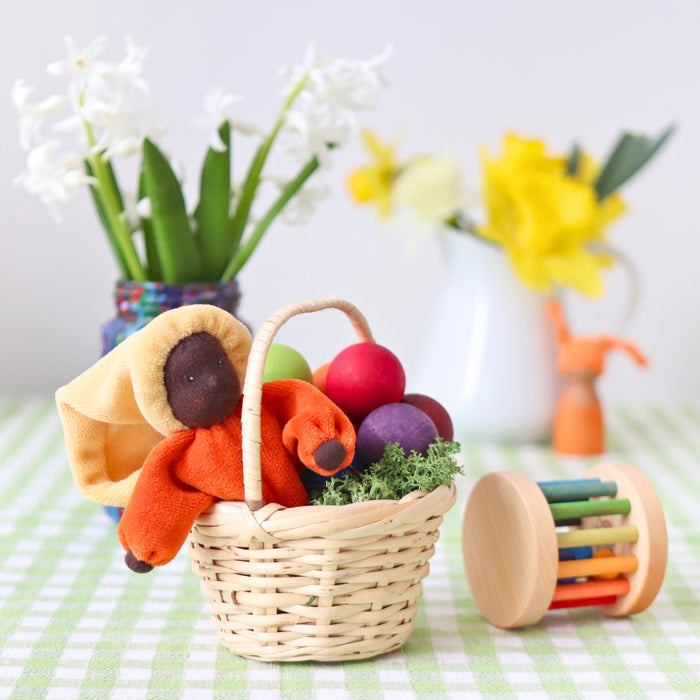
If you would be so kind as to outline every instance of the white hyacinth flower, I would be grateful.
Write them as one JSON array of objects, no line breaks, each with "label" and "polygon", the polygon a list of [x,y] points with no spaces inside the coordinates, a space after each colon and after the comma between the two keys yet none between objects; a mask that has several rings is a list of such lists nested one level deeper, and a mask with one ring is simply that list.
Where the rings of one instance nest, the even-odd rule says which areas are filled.
[{"label": "white hyacinth flower", "polygon": [[125,38],[126,55],[118,64],[102,63],[92,79],[85,86],[78,109],[79,117],[89,124],[93,133],[92,152],[104,152],[105,159],[115,155],[128,156],[139,152],[144,138],[148,131],[144,124],[151,112],[150,89],[141,75],[147,50],[136,45],[130,37]]},{"label": "white hyacinth flower", "polygon": [[151,111],[149,87],[141,75],[147,50],[136,45],[130,37],[125,38],[125,56],[119,63],[112,63],[96,59],[104,50],[105,38],[101,37],[82,49],[78,49],[71,37],[65,37],[68,58],[50,64],[48,68],[50,74],[70,77],[68,92],[74,115],[54,125],[56,134],[72,129],[85,133],[90,152],[106,152],[105,158],[115,154],[130,155],[139,150],[146,131],[142,124]]},{"label": "white hyacinth flower", "polygon": [[331,109],[339,114],[350,113],[370,109],[375,105],[380,89],[386,84],[380,71],[392,52],[389,46],[382,54],[365,61],[357,60],[337,59],[320,63],[310,70],[307,84],[308,92],[314,95],[315,99],[329,105]]},{"label": "white hyacinth flower", "polygon": [[238,119],[230,119],[231,130],[245,136],[256,136],[262,138],[266,137],[266,132],[257,125],[247,121]]},{"label": "white hyacinth flower", "polygon": [[[114,64],[100,59],[107,40],[103,36],[81,48],[69,37],[65,38],[67,58],[49,64],[47,70],[51,75],[68,78],[67,94],[53,96],[32,105],[29,101],[33,88],[20,79],[12,88],[12,98],[19,115],[20,144],[27,150],[37,144],[28,154],[26,171],[14,181],[36,195],[48,206],[53,217],[60,219],[58,205],[75,199],[81,187],[95,181],[84,173],[84,163],[96,153],[103,153],[104,159],[114,155],[128,155],[139,152],[145,131],[141,125],[149,111],[149,105],[143,103],[150,97],[150,90],[141,76],[145,51],[127,37],[125,57]],[[64,149],[63,142],[71,135],[77,136],[76,148],[69,154]],[[59,113],[68,106],[73,115],[66,117]],[[58,117],[46,124],[51,116]]]},{"label": "white hyacinth flower", "polygon": [[289,156],[300,162],[305,162],[315,155],[322,167],[329,167],[330,163],[329,144],[341,145],[346,142],[350,132],[350,128],[348,124],[338,120],[331,119],[327,108],[322,105],[315,105],[313,112],[311,108],[304,110],[291,110],[287,115],[284,129],[282,133],[282,146]]},{"label": "white hyacinth flower", "polygon": [[68,100],[62,95],[54,95],[34,104],[29,104],[28,99],[34,88],[21,79],[17,79],[13,85],[11,93],[11,97],[19,116],[19,138],[21,147],[25,150],[29,150],[33,142],[41,140],[41,127],[47,118],[65,108]]},{"label": "white hyacinth flower", "polygon": [[102,77],[109,81],[113,81],[121,85],[122,90],[139,92],[146,97],[150,97],[151,93],[150,87],[141,76],[148,49],[137,45],[131,36],[125,36],[125,42],[126,56],[117,64],[103,64],[101,68]]},{"label": "white hyacinth flower", "polygon": [[102,35],[82,49],[78,48],[70,36],[65,36],[65,43],[68,56],[64,59],[50,63],[47,67],[47,73],[56,76],[70,76],[74,81],[71,86],[79,93],[85,84],[101,71],[102,66],[96,59],[103,50],[106,43],[106,37]]},{"label": "white hyacinth flower", "polygon": [[315,211],[317,204],[328,196],[330,189],[317,175],[308,180],[290,201],[282,213],[282,217],[285,222],[291,224],[298,225],[306,223],[311,217]]},{"label": "white hyacinth flower", "polygon": [[124,209],[120,216],[127,224],[132,231],[140,229],[142,219],[150,219],[152,215],[152,211],[151,202],[149,197],[145,197],[137,201],[135,197],[129,192],[124,193],[125,205]]},{"label": "white hyacinth flower", "polygon": [[219,130],[223,123],[227,121],[232,122],[231,106],[240,100],[239,96],[224,88],[211,89],[206,93],[204,103],[205,115],[194,120],[194,126],[205,129],[209,132],[209,145],[213,150],[222,152],[227,149],[219,134]]},{"label": "white hyacinth flower", "polygon": [[[310,177],[289,201],[283,210],[281,216],[286,223],[297,225],[306,223],[314,212],[317,204],[329,195],[330,189],[317,173]],[[272,183],[282,192],[291,182],[289,178],[267,174],[262,180]]]},{"label": "white hyacinth flower", "polygon": [[307,46],[301,64],[294,66],[282,66],[280,69],[280,75],[287,78],[288,82],[282,93],[283,97],[289,97],[301,82],[305,82],[311,69],[319,63],[316,42],[311,41]]},{"label": "white hyacinth flower", "polygon": [[136,107],[131,104],[127,94],[123,92],[118,92],[108,97],[109,101],[103,101],[98,98],[87,100],[81,111],[81,115],[91,126],[96,138],[91,150],[97,153],[104,152],[104,158],[109,158],[113,155],[128,156],[139,152],[143,141],[144,131],[141,125],[145,116],[150,112],[147,107]]},{"label": "white hyacinth flower", "polygon": [[23,187],[29,192],[38,196],[47,206],[54,220],[61,221],[58,205],[75,201],[84,185],[94,183],[94,179],[86,175],[82,169],[82,158],[70,156],[59,157],[60,142],[54,141],[47,141],[33,148],[29,153],[27,163],[27,170],[16,178],[14,182]]},{"label": "white hyacinth flower", "polygon": [[389,48],[378,56],[365,61],[341,59],[321,61],[317,59],[315,46],[311,44],[307,49],[302,63],[298,66],[284,69],[283,73],[289,77],[289,83],[284,92],[288,99],[293,99],[295,91],[299,91],[288,113],[284,129],[285,147],[289,154],[302,160],[315,155],[323,166],[329,165],[329,146],[342,146],[358,128],[357,112],[370,109],[375,105],[380,89],[385,83],[380,71],[391,53]]}]

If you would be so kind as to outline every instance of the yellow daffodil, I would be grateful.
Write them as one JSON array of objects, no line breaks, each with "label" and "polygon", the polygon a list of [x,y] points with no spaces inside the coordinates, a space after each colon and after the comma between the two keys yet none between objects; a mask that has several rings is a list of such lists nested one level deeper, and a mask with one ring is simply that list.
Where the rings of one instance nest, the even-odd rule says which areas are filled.
[{"label": "yellow daffodil", "polygon": [[382,143],[374,132],[369,129],[363,129],[361,136],[366,149],[372,158],[372,163],[351,172],[348,179],[348,185],[351,194],[358,203],[373,203],[380,218],[386,218],[392,213],[392,191],[393,183],[399,171],[400,167],[395,157],[396,145],[389,143]]},{"label": "yellow daffodil", "polygon": [[397,206],[414,214],[414,223],[424,222],[437,229],[445,225],[466,235],[478,235],[503,248],[518,275],[529,286],[548,293],[555,286],[571,287],[587,295],[600,295],[604,289],[600,268],[625,259],[606,243],[607,228],[628,208],[616,191],[656,154],[675,129],[672,124],[657,138],[625,132],[618,138],[606,162],[601,167],[589,156],[577,149],[568,157],[549,155],[544,141],[505,134],[502,155],[493,158],[485,149],[481,153],[483,169],[482,198],[484,222],[478,225],[469,212],[474,205],[461,191],[461,173],[455,163],[423,154],[399,162],[393,144],[381,142],[373,131],[365,130],[362,135],[365,146],[372,157],[372,163],[351,172],[349,179],[350,192],[357,202],[373,204],[380,218],[388,218]]},{"label": "yellow daffodil", "polygon": [[530,286],[548,292],[554,284],[569,286],[589,295],[600,295],[603,289],[600,267],[609,263],[609,256],[591,248],[591,243],[601,244],[605,243],[605,228],[624,211],[625,206],[618,195],[612,195],[599,203],[593,184],[596,171],[594,163],[586,155],[582,159],[582,168],[574,175],[567,174],[567,159],[547,155],[544,142],[525,139],[511,133],[504,138],[502,157],[493,159],[486,151],[482,151],[483,177],[483,195],[486,214],[486,223],[476,228],[478,234],[502,246],[521,278]]}]

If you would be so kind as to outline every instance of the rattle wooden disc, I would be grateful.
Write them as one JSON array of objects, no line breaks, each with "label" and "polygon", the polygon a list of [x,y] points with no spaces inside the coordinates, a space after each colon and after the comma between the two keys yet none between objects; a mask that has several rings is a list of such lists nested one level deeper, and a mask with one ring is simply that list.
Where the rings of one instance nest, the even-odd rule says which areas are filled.
[{"label": "rattle wooden disc", "polygon": [[558,553],[555,525],[546,498],[535,482],[523,473],[511,471],[488,474],[477,482],[468,500],[464,513],[462,529],[462,544],[464,565],[471,592],[477,607],[488,621],[501,628],[511,628],[532,624],[540,620],[550,605],[556,584]]},{"label": "rattle wooden disc", "polygon": [[618,617],[641,612],[651,604],[658,593],[664,578],[667,560],[667,530],[662,506],[653,487],[644,474],[632,465],[624,464],[604,464],[593,467],[585,476],[589,478],[599,478],[604,481],[614,481],[617,485],[617,498],[628,498],[632,506],[628,515],[604,516],[584,518],[581,525],[585,528],[632,526],[638,529],[638,538],[635,543],[621,542],[614,544],[613,553],[618,556],[635,555],[638,562],[636,571],[625,574],[630,584],[630,591],[626,594],[618,597],[614,604],[599,606],[599,610],[606,615]]}]

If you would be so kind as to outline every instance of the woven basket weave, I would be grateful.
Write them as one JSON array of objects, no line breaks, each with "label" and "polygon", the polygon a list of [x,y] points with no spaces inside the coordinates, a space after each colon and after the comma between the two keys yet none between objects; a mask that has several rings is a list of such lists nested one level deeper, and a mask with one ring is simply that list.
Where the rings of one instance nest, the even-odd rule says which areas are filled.
[{"label": "woven basket weave", "polygon": [[422,580],[427,575],[443,514],[453,505],[456,495],[455,486],[442,486],[429,493],[413,492],[399,501],[369,501],[341,506],[312,506],[285,508],[277,504],[262,505],[260,470],[260,406],[265,356],[277,330],[294,315],[330,308],[338,308],[346,314],[361,341],[373,340],[365,319],[353,305],[341,299],[331,298],[288,305],[269,318],[256,336],[251,351],[245,382],[242,419],[245,502],[217,502],[198,518],[189,535],[189,553],[223,645],[242,656],[263,661],[340,661],[370,657],[397,649],[410,637]]}]

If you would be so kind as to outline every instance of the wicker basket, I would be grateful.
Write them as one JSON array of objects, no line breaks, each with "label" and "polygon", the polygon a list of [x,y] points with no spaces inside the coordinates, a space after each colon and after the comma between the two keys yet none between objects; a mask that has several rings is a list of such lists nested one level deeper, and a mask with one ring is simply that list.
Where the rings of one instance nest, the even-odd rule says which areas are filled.
[{"label": "wicker basket", "polygon": [[408,639],[422,588],[421,580],[427,575],[443,514],[455,503],[455,486],[442,486],[429,493],[413,492],[399,501],[369,501],[340,506],[312,506],[285,508],[277,504],[262,505],[260,470],[260,406],[265,356],[276,332],[288,319],[299,314],[333,307],[344,311],[361,341],[373,339],[364,318],[353,305],[341,299],[329,298],[286,306],[267,320],[253,342],[245,381],[242,419],[245,502],[218,502],[203,513],[194,524],[189,537],[189,552],[223,645],[242,656],[263,661],[340,661],[370,657],[397,649]]}]

